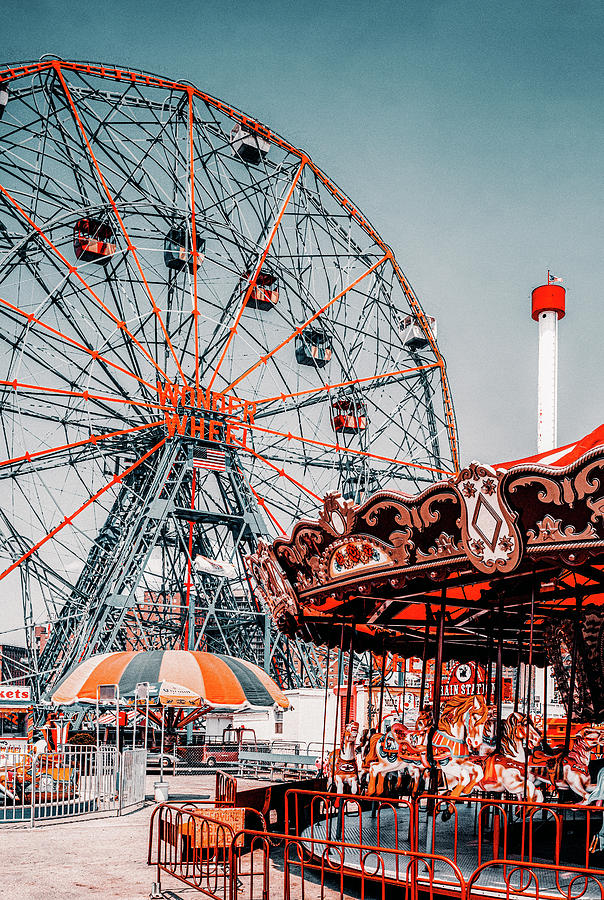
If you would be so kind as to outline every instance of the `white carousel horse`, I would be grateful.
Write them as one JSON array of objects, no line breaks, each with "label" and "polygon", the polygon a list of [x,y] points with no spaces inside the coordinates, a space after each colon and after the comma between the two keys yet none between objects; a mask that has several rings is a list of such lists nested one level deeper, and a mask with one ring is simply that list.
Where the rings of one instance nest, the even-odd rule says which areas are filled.
[{"label": "white carousel horse", "polygon": [[483,695],[472,695],[468,697],[451,697],[443,703],[437,730],[433,737],[432,744],[435,763],[442,771],[446,784],[446,795],[456,797],[469,794],[484,773],[477,757],[470,756],[470,751],[478,751],[482,745],[485,726],[489,715],[489,709]]},{"label": "white carousel horse", "polygon": [[384,790],[385,777],[390,773],[399,772],[400,766],[399,752],[401,747],[401,743],[405,741],[410,731],[399,721],[395,721],[385,733],[379,733],[372,736],[369,741],[369,746],[363,761],[363,768],[369,778],[367,790],[368,795],[382,794]]},{"label": "white carousel horse", "polygon": [[328,758],[328,774],[333,773],[333,779],[337,793],[343,793],[345,784],[349,786],[352,794],[357,794],[359,789],[359,775],[356,754],[356,743],[360,725],[356,722],[351,722],[346,725],[340,750],[331,751]]}]

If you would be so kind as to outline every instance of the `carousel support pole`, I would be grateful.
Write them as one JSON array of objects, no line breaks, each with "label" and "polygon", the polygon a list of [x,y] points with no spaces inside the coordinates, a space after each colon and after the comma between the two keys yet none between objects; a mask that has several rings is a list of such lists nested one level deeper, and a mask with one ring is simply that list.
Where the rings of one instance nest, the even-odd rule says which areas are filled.
[{"label": "carousel support pole", "polygon": [[348,673],[346,695],[345,717],[344,728],[349,722],[350,716],[353,680],[354,656],[354,643],[356,627],[353,623],[351,631],[348,658]]},{"label": "carousel support pole", "polygon": [[474,666],[473,687],[473,694],[476,695],[478,694],[478,685],[479,665],[477,661]]},{"label": "carousel support pole", "polygon": [[518,654],[516,672],[515,694],[514,699],[514,712],[517,712],[519,707],[520,690],[521,672],[521,664],[522,642],[521,633],[519,630],[518,639]]},{"label": "carousel support pole", "polygon": [[[434,759],[433,738],[438,728],[440,716],[440,707],[442,684],[442,674],[446,596],[446,588],[442,588],[441,604],[437,625],[436,648],[434,672],[433,711],[433,723],[428,733],[427,746],[427,759],[430,764],[429,793],[436,794],[438,790],[438,770]],[[432,842],[433,836],[433,829],[431,822],[435,813],[435,799],[428,799],[426,809],[427,818],[426,823],[426,852],[431,853],[433,848]]]},{"label": "carousel support pole", "polygon": [[428,609],[428,605],[426,603],[426,621],[424,635],[422,669],[419,703],[419,711],[421,712],[424,707],[426,682],[428,656],[429,634],[430,630]]},{"label": "carousel support pole", "polygon": [[433,747],[433,738],[438,728],[440,717],[442,682],[442,675],[446,597],[446,588],[443,587],[437,629],[435,663],[433,701],[433,723],[428,735],[427,748],[427,754],[430,765],[430,793],[436,793],[438,786],[438,773],[434,758]]},{"label": "carousel support pole", "polygon": [[[499,622],[497,652],[496,675],[496,752],[501,753],[502,721],[502,700],[503,676],[502,672],[503,668],[503,602],[500,595],[499,602]],[[499,820],[498,815],[495,819]]]},{"label": "carousel support pole", "polygon": [[403,660],[403,686],[402,705],[401,722],[404,726],[405,718],[406,694],[406,689],[407,661],[405,657]]},{"label": "carousel support pole", "polygon": [[487,706],[491,706],[492,696],[492,673],[493,651],[493,640],[491,632],[488,638],[487,661],[487,667],[486,676],[487,680],[486,689],[486,697],[485,697]]},{"label": "carousel support pole", "polygon": [[542,745],[545,752],[547,752],[548,743],[547,742],[547,722],[548,700],[548,666],[546,661],[544,666],[543,675],[543,728]]},{"label": "carousel support pole", "polygon": [[[335,792],[335,776],[336,758],[339,751],[337,736],[338,722],[341,704],[340,699],[340,686],[342,671],[342,665],[344,638],[344,625],[342,622],[341,629],[340,645],[338,656],[338,667],[336,693],[336,707],[334,719],[333,749],[331,771],[331,782],[329,786],[331,794]],[[326,816],[327,838],[331,841],[331,819],[330,808],[331,804],[327,803]]]},{"label": "carousel support pole", "polygon": [[373,666],[373,654],[370,650],[369,659],[369,666],[368,689],[368,734],[371,730],[372,724],[372,702],[373,698],[372,696]]},{"label": "carousel support pole", "polygon": [[381,670],[380,699],[379,697],[378,729],[377,730],[380,734],[382,730],[383,706],[385,685],[387,652],[384,646],[383,651]]},{"label": "carousel support pole", "polygon": [[[502,663],[503,657],[503,603],[501,595],[499,598],[499,613],[496,668],[496,752],[501,753],[502,723],[502,692],[503,684],[502,671],[503,667]],[[498,859],[500,855],[500,846],[501,834],[500,836],[501,823],[499,813],[493,809],[493,858]]]},{"label": "carousel support pole", "polygon": [[334,787],[335,775],[336,756],[339,747],[337,738],[338,724],[338,720],[340,716],[340,709],[341,705],[340,698],[340,686],[342,671],[343,648],[344,642],[344,626],[342,623],[341,628],[340,646],[338,656],[338,671],[336,693],[336,707],[334,719],[334,731],[331,782],[332,789]]},{"label": "carousel support pole", "polygon": [[531,594],[530,630],[527,686],[526,709],[527,725],[526,730],[525,753],[524,776],[524,800],[527,800],[528,769],[530,750],[531,718],[531,702],[533,659],[534,627],[535,596],[537,588],[535,579],[533,583]]},{"label": "carousel support pole", "polygon": [[327,713],[327,708],[329,684],[330,656],[331,649],[328,645],[327,650],[325,676],[324,716],[322,738],[321,761],[321,770],[320,775],[323,776],[324,772],[325,741],[326,737]]},{"label": "carousel support pole", "polygon": [[[344,729],[349,724],[350,716],[352,692],[353,680],[354,656],[354,643],[356,627],[353,623],[351,630],[348,657],[348,671],[344,723]],[[340,841],[344,835],[345,838],[344,815],[345,804],[342,802],[339,809],[336,839]]]},{"label": "carousel support pole", "polygon": [[574,628],[570,680],[567,707],[567,716],[563,756],[567,756],[570,748],[571,731],[575,688],[578,650],[579,640],[578,641],[581,617],[582,594],[577,593],[576,600],[575,625]]}]

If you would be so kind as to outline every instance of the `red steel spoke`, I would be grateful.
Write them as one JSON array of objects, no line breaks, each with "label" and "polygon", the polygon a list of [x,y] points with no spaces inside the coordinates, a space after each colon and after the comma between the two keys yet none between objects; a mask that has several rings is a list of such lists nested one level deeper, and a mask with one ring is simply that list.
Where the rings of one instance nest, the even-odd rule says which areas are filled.
[{"label": "red steel spoke", "polygon": [[91,350],[83,344],[73,338],[69,337],[59,330],[45,323],[31,313],[27,313],[15,305],[0,297],[0,303],[8,308],[12,311],[28,320],[29,323],[38,325],[63,340],[83,351],[93,358],[101,361],[107,365],[133,378],[141,384],[151,389],[153,393],[157,393],[157,387],[144,380],[128,369],[108,359],[96,351]]},{"label": "red steel spoke", "polygon": [[286,433],[253,424],[246,423],[245,427],[254,431],[258,431],[275,436],[310,444],[328,449],[360,456],[396,464],[405,467],[415,468],[440,474],[450,476],[455,473],[446,470],[421,464],[388,457],[371,453],[371,452],[359,450],[342,445],[325,442],[293,434],[290,432]]},{"label": "red steel spoke", "polygon": [[160,447],[165,444],[166,438],[164,438],[120,474],[113,477],[111,481],[93,495],[87,500],[70,516],[66,516],[64,520],[57,525],[17,560],[0,574],[0,581],[14,570],[35,553],[46,543],[50,540],[67,525],[72,523],[75,518],[93,503],[108,490],[115,485],[121,482],[123,478],[131,472],[147,459]]},{"label": "red steel spoke", "polygon": [[[288,535],[286,531],[269,509],[267,501],[259,495],[249,481],[247,480],[248,485],[259,505],[266,513],[274,524],[283,535]],[[242,470],[238,468],[239,474],[244,477]]]},{"label": "red steel spoke", "polygon": [[192,313],[194,320],[195,380],[195,386],[198,391],[200,386],[199,371],[198,317],[199,319],[197,284],[197,241],[195,207],[194,161],[193,119],[193,91],[191,87],[188,94],[189,112],[189,146],[190,168],[189,178],[190,184],[191,220],[192,242],[193,274],[193,309]]},{"label": "red steel spoke", "polygon": [[95,156],[79,116],[74,102],[61,70],[61,62],[54,62],[53,66],[61,83],[73,115],[80,130],[93,164],[125,238],[128,249],[131,253],[151,303],[153,311],[157,318],[180,375],[185,385],[187,383],[161,315],[159,308],[156,304],[132,242],[127,231]]},{"label": "red steel spoke", "polygon": [[28,452],[20,456],[11,458],[4,460],[0,460],[0,468],[1,468],[21,462],[29,462],[35,459],[89,444],[97,444],[109,438],[134,433],[154,427],[162,424],[161,419],[144,425],[97,435],[92,435],[88,438],[46,449],[30,453]]},{"label": "red steel spoke", "polygon": [[353,289],[365,278],[380,266],[388,259],[393,257],[391,251],[389,251],[346,288],[335,296],[316,313],[300,326],[294,330],[291,334],[276,347],[265,355],[261,357],[258,361],[224,389],[224,393],[231,390],[254,371],[262,364],[266,365],[269,359],[298,335],[300,335],[304,329],[321,315],[334,303],[340,299],[348,292]]},{"label": "red steel spoke", "polygon": [[263,266],[288,204],[295,189],[303,169],[308,159],[303,155],[301,163],[292,182],[267,241],[266,245],[259,262],[256,267],[252,278],[247,288],[240,308],[234,323],[229,332],[229,336],[227,340],[208,386],[210,390],[218,373],[232,340],[235,335],[249,298],[252,291],[255,286],[259,274]]},{"label": "red steel spoke", "polygon": [[12,388],[16,391],[21,390],[25,393],[49,393],[58,395],[83,399],[87,401],[99,401],[121,405],[127,405],[155,410],[164,410],[169,409],[165,405],[117,397],[109,395],[99,394],[88,391],[72,391],[65,388],[56,388],[19,382],[15,379],[10,381],[0,379],[0,386],[8,386]]},{"label": "red steel spoke", "polygon": [[145,356],[158,371],[163,376],[169,381],[169,377],[154,359],[148,351],[133,335],[122,321],[111,311],[80,274],[77,266],[72,265],[45,233],[29,216],[6,189],[0,184],[0,191],[9,201],[34,230],[38,233],[55,254],[64,264],[72,275],[74,275],[84,288],[94,299],[101,309],[109,316],[116,326],[126,334],[133,343]]},{"label": "red steel spoke", "polygon": [[301,490],[315,499],[320,503],[322,503],[323,499],[307,488],[291,476],[286,473],[283,468],[280,468],[261,455],[248,446],[247,446],[233,438],[233,443],[246,452],[251,454],[263,462],[279,474],[280,477],[284,477]]},{"label": "red steel spoke", "polygon": [[276,400],[283,400],[299,397],[318,392],[334,390],[343,387],[355,385],[401,375],[410,374],[439,367],[439,363],[433,363],[416,367],[408,368],[401,370],[397,370],[376,375],[363,377],[339,383],[327,383],[321,386],[287,394],[282,393],[271,397],[265,398],[255,401],[257,405],[272,402]]}]

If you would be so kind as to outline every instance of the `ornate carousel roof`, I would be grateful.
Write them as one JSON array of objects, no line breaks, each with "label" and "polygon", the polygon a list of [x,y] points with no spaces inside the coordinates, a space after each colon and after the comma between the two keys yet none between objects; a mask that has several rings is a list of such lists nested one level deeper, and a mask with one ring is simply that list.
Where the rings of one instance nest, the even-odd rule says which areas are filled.
[{"label": "ornate carousel roof", "polygon": [[576,596],[581,595],[583,618],[604,602],[604,424],[581,440],[551,452],[491,467],[474,462],[451,478],[434,484],[415,497],[394,491],[380,491],[358,506],[335,495],[326,496],[318,521],[298,521],[289,538],[278,539],[270,546],[262,543],[248,563],[252,577],[282,631],[318,644],[339,644],[344,631],[355,630],[355,647],[397,651],[406,656],[419,656],[434,639],[438,612],[445,610],[445,655],[459,660],[492,658],[493,642],[501,641],[504,661],[513,662],[530,654],[534,663],[543,664],[549,642],[557,639],[552,629],[576,615]]}]

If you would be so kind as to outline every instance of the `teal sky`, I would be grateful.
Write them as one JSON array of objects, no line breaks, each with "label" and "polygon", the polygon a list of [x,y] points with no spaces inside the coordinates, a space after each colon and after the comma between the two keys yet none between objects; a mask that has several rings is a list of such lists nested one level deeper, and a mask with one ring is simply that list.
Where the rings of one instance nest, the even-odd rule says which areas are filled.
[{"label": "teal sky", "polygon": [[101,0],[91,3],[4,0],[2,56],[8,62],[37,58],[46,53],[72,59],[129,65],[193,83],[253,115],[301,147],[350,195],[392,247],[427,311],[438,317],[439,343],[448,363],[464,459],[509,459],[535,452],[537,327],[530,318],[530,289],[544,280],[548,267],[566,279],[568,315],[561,325],[559,443],[568,442],[604,420],[601,397],[604,381],[600,346],[604,323],[600,268],[602,264],[604,9],[602,0],[495,2],[488,0],[382,0],[378,2],[231,0],[181,0],[177,3]]}]

